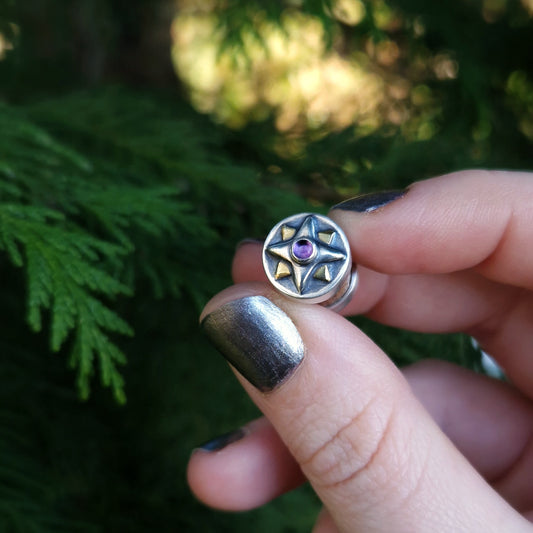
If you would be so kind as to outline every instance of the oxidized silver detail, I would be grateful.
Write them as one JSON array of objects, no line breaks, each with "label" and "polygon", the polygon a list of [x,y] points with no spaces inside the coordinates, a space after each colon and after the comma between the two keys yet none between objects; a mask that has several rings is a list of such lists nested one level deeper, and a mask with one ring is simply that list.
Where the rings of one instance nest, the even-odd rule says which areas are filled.
[{"label": "oxidized silver detail", "polygon": [[269,280],[277,290],[288,297],[311,303],[321,303],[327,307],[338,310],[346,305],[357,285],[357,273],[352,261],[348,240],[339,226],[325,216],[309,213],[302,213],[287,218],[278,223],[267,236],[263,249],[263,265]]}]

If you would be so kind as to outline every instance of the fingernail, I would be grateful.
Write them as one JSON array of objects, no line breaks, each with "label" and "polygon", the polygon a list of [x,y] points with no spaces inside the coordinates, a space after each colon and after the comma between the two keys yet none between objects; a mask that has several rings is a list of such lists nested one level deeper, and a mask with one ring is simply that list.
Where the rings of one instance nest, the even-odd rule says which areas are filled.
[{"label": "fingernail", "polygon": [[195,450],[200,450],[210,452],[219,451],[229,445],[242,439],[247,433],[241,428],[238,429],[230,432],[225,433],[198,446]]},{"label": "fingernail", "polygon": [[332,207],[332,210],[337,209],[362,213],[372,212],[402,197],[406,194],[407,190],[392,190],[390,191],[386,191],[374,193],[363,194],[347,200]]},{"label": "fingernail", "polygon": [[232,366],[260,391],[267,392],[274,389],[290,376],[303,359],[305,350],[301,336],[289,316],[264,296],[251,296],[227,303],[207,315],[202,322],[203,329],[210,340]]},{"label": "fingernail", "polygon": [[264,239],[246,238],[237,243],[236,248],[236,250],[248,244],[264,244]]}]

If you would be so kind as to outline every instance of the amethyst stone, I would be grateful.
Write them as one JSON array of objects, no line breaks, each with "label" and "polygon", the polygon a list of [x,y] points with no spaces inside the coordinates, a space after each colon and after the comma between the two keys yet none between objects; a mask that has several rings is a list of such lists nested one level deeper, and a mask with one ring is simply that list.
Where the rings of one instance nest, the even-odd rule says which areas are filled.
[{"label": "amethyst stone", "polygon": [[308,260],[312,256],[314,252],[314,248],[313,244],[310,240],[306,239],[300,239],[293,243],[292,250],[293,255],[295,259],[300,261],[304,261]]}]

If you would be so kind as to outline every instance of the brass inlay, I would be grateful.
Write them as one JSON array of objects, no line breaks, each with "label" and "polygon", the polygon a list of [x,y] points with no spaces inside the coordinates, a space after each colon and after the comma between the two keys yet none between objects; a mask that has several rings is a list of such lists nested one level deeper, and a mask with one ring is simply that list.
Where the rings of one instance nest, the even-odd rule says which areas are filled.
[{"label": "brass inlay", "polygon": [[291,272],[287,264],[280,261],[277,266],[275,274],[275,279],[277,280],[291,275]]},{"label": "brass inlay", "polygon": [[327,265],[322,265],[315,272],[313,277],[321,281],[330,282],[331,280],[331,275]]},{"label": "brass inlay", "polygon": [[293,237],[297,230],[293,228],[285,225],[281,227],[281,236],[283,240],[287,240]]},{"label": "brass inlay", "polygon": [[319,232],[318,234],[318,238],[323,242],[329,245],[332,241],[333,239],[334,231],[325,231],[323,232]]}]

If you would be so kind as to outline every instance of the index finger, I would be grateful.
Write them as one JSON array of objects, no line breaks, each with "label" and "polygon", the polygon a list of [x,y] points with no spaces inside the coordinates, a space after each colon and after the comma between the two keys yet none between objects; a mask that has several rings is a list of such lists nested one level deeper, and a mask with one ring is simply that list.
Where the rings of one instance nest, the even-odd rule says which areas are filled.
[{"label": "index finger", "polygon": [[449,273],[471,269],[491,280],[528,289],[533,288],[533,248],[531,244],[533,236],[533,173],[473,170],[460,172],[416,183],[407,190],[406,194],[393,201],[378,213],[360,198],[343,202],[331,210],[330,215],[347,233],[356,262],[377,271],[389,274]]},{"label": "index finger", "polygon": [[[518,387],[529,392],[533,383],[533,364],[526,364],[533,339],[531,294],[524,288],[533,288],[533,250],[530,243],[533,235],[533,174],[508,172],[466,171],[416,183],[404,194],[382,194],[350,200],[333,209],[330,214],[347,234],[355,261],[359,266],[359,286],[352,300],[344,310],[344,314],[367,314],[370,318],[395,327],[424,332],[443,332],[462,331],[475,336],[486,351],[495,357]],[[261,270],[259,246],[248,246],[238,251],[233,266],[234,280],[239,281],[265,278]]]}]

